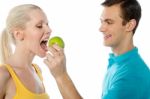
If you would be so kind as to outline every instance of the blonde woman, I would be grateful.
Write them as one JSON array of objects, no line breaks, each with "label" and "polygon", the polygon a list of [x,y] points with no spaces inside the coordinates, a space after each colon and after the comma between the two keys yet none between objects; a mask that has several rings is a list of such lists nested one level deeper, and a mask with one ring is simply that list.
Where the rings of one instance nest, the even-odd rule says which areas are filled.
[{"label": "blonde woman", "polygon": [[[13,8],[10,12],[7,18],[6,23],[6,27],[1,35],[0,48],[1,54],[0,52],[1,57],[0,76],[0,99],[49,99],[50,97],[46,94],[45,89],[43,85],[41,72],[38,66],[37,65],[32,63],[33,60],[35,56],[36,55],[40,57],[45,57],[47,58],[43,61],[48,67],[50,71],[55,79],[59,88],[63,98],[66,99],[81,99],[81,97],[77,91],[66,71],[66,64],[65,55],[63,49],[59,47],[56,45],[53,46],[48,48],[46,45],[49,37],[50,36],[52,31],[48,25],[48,21],[46,16],[45,14],[40,7],[30,4],[23,4],[25,5],[20,5]],[[12,53],[11,47],[11,43],[12,41],[15,46],[15,49]],[[49,50],[52,54],[46,54]]]}]

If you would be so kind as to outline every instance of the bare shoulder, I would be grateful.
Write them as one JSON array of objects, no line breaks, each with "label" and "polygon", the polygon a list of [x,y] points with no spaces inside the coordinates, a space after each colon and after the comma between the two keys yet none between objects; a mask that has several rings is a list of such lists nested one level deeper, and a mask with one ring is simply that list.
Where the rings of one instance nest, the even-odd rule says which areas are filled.
[{"label": "bare shoulder", "polygon": [[1,98],[4,94],[6,90],[8,80],[10,79],[10,75],[6,67],[2,65],[0,67],[0,96]]},{"label": "bare shoulder", "polygon": [[0,67],[0,81],[4,81],[9,79],[10,77],[10,75],[6,67],[2,65]]}]

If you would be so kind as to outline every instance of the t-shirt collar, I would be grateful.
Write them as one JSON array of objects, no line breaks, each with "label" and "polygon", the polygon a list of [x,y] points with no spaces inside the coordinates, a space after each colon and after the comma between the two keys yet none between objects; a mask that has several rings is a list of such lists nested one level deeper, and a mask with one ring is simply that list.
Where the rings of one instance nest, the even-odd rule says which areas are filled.
[{"label": "t-shirt collar", "polygon": [[112,64],[116,63],[119,63],[125,60],[131,56],[136,53],[138,53],[138,49],[139,48],[135,47],[129,51],[118,56],[115,56],[114,53],[110,53],[109,56],[109,64],[108,69]]}]

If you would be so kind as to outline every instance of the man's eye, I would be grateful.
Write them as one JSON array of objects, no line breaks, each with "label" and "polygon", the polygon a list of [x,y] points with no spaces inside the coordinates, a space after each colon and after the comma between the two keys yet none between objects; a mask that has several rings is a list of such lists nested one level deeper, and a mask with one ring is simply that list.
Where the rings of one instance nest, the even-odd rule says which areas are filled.
[{"label": "man's eye", "polygon": [[107,21],[107,24],[113,24],[113,22]]}]

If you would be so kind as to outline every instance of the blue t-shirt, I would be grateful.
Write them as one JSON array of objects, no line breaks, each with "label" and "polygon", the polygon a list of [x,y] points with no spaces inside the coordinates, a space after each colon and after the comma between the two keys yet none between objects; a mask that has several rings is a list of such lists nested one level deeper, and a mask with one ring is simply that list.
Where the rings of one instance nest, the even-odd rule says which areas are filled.
[{"label": "blue t-shirt", "polygon": [[115,54],[110,54],[109,63],[107,73],[104,80],[103,86],[102,99],[150,99],[150,71],[148,67],[144,62],[138,53],[138,49],[136,47],[131,50],[121,55],[117,56],[113,55]]}]

